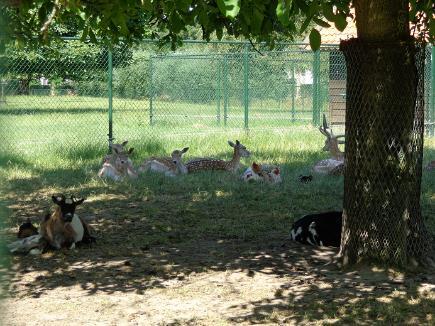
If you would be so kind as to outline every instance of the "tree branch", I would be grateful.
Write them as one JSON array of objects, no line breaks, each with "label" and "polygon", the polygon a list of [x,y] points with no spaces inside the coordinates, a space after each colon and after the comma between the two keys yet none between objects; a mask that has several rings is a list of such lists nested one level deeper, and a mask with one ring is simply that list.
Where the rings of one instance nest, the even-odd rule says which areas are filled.
[{"label": "tree branch", "polygon": [[52,23],[58,13],[59,13],[60,9],[60,0],[56,0],[54,3],[54,5],[52,11],[43,25],[40,30],[40,32],[43,36],[44,39],[46,39],[48,35],[48,31],[49,27]]}]

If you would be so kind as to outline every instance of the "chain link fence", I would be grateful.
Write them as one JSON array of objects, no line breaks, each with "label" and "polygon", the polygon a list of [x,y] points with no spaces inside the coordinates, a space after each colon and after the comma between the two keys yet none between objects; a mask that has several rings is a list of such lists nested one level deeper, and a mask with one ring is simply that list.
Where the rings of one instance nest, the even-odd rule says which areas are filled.
[{"label": "chain link fence", "polygon": [[[332,125],[343,125],[345,117],[346,69],[344,58],[337,46],[323,46],[320,51],[312,52],[307,44],[278,44],[274,50],[244,42],[214,42],[188,41],[175,52],[157,48],[150,40],[134,47],[119,46],[110,50],[70,39],[58,44],[32,51],[9,49],[2,57],[3,63],[0,69],[1,84],[0,115],[2,149],[39,148],[59,143],[66,146],[87,145],[106,146],[108,138],[140,140],[167,135],[226,132],[230,130],[287,129],[307,125],[319,125],[322,113],[326,113]],[[434,79],[433,48],[428,48],[425,65],[425,95],[426,129],[433,136],[434,118]]]}]

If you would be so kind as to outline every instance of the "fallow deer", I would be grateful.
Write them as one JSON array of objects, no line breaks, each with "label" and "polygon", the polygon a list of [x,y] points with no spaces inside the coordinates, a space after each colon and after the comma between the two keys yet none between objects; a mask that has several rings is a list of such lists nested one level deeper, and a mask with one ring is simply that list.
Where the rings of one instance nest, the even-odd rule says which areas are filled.
[{"label": "fallow deer", "polygon": [[74,212],[77,206],[83,203],[84,198],[78,200],[73,196],[67,198],[63,195],[56,196],[52,196],[52,200],[57,206],[53,213],[46,216],[40,227],[41,235],[48,243],[51,246],[56,249],[60,249],[66,247],[71,249],[74,248],[76,243],[81,242],[89,243],[95,241],[95,238],[90,235],[89,228],[86,222],[85,222]]},{"label": "fallow deer", "polygon": [[240,165],[240,161],[241,157],[249,157],[250,153],[243,144],[242,145],[237,139],[235,145],[232,141],[228,141],[229,145],[234,148],[233,156],[231,160],[227,161],[219,159],[209,158],[199,158],[191,160],[185,164],[189,173],[204,170],[224,170],[228,171],[235,172],[239,169]]},{"label": "fallow deer", "polygon": [[188,151],[189,147],[186,147],[181,150],[175,150],[171,153],[171,157],[152,157],[145,160],[143,164],[139,167],[138,172],[148,171],[161,172],[167,176],[171,176],[171,177],[175,176],[179,174],[187,174],[188,172],[187,168],[182,161],[182,155]]},{"label": "fallow deer", "polygon": [[327,124],[325,115],[323,115],[323,126],[319,127],[320,132],[326,137],[324,146],[322,150],[325,151],[329,151],[331,155],[331,158],[320,161],[313,166],[313,170],[318,173],[324,174],[337,175],[342,174],[344,165],[344,154],[339,148],[338,144],[342,144],[346,143],[337,139],[345,136],[343,135],[334,135],[331,128],[329,128]]},{"label": "fallow deer", "polygon": [[132,153],[133,149],[132,147],[126,152],[118,150],[118,147],[113,147],[114,153],[110,155],[107,155],[103,163],[103,165],[98,174],[99,177],[111,178],[115,181],[120,181],[126,177],[135,178],[138,176],[133,164],[128,155]]}]

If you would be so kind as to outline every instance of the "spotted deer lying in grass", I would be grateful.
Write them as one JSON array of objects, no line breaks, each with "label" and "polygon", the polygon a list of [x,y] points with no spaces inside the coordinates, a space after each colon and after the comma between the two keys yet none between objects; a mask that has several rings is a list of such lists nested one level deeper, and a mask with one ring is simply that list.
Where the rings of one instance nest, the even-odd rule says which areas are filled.
[{"label": "spotted deer lying in grass", "polygon": [[345,136],[343,135],[334,135],[331,128],[327,124],[325,115],[323,115],[323,126],[319,127],[320,132],[326,137],[324,146],[322,151],[329,151],[332,157],[329,159],[322,160],[315,164],[313,170],[318,173],[332,175],[339,175],[343,173],[344,163],[344,154],[339,148],[338,144],[342,144],[346,143],[337,139]]},{"label": "spotted deer lying in grass", "polygon": [[139,167],[138,172],[151,171],[164,173],[167,176],[171,176],[171,177],[175,176],[179,174],[187,174],[188,170],[182,161],[182,155],[188,151],[189,147],[186,147],[181,150],[175,150],[171,153],[171,157],[152,157],[145,160],[143,164]]},{"label": "spotted deer lying in grass", "polygon": [[73,196],[67,198],[63,195],[59,195],[57,196],[52,196],[53,202],[57,205],[55,211],[51,214],[47,214],[40,227],[41,235],[47,242],[52,247],[56,249],[67,248],[73,249],[76,243],[82,242],[87,243],[94,242],[95,238],[90,235],[89,228],[86,222],[75,213],[75,210],[77,206],[82,204],[85,198],[77,199]]},{"label": "spotted deer lying in grass", "polygon": [[235,172],[239,169],[240,165],[240,161],[241,157],[249,157],[250,153],[243,144],[242,145],[237,139],[235,145],[232,141],[228,141],[229,145],[234,148],[233,156],[231,160],[227,161],[219,159],[209,158],[199,158],[191,160],[185,164],[189,173],[204,170],[223,170],[228,171]]},{"label": "spotted deer lying in grass", "polygon": [[131,178],[137,178],[137,173],[129,156],[133,152],[133,148],[131,148],[127,151],[121,148],[116,147],[112,147],[113,154],[107,155],[104,160],[103,165],[98,174],[99,177],[109,178],[115,181],[123,180],[127,176]]},{"label": "spotted deer lying in grass", "polygon": [[242,176],[242,178],[245,182],[254,181],[262,181],[268,183],[280,183],[282,180],[280,170],[278,166],[270,165],[263,165],[253,162],[251,166],[246,170]]}]

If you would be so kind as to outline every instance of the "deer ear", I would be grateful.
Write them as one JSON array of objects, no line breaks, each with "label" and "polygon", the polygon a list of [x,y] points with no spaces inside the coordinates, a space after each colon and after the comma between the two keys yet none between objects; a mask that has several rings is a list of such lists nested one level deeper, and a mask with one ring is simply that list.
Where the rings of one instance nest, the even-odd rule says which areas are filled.
[{"label": "deer ear", "polygon": [[232,141],[228,140],[228,143],[231,147],[235,147],[235,145]]},{"label": "deer ear", "polygon": [[182,153],[184,153],[188,151],[189,149],[189,147],[186,147],[182,149]]},{"label": "deer ear", "polygon": [[120,144],[124,147],[128,142],[128,140],[127,140],[123,142]]},{"label": "deer ear", "polygon": [[131,154],[133,152],[134,148],[130,148],[128,151],[128,154]]},{"label": "deer ear", "polygon": [[239,140],[236,140],[236,145],[240,145],[240,144]]},{"label": "deer ear", "polygon": [[112,147],[113,151],[117,154],[119,154],[119,152],[117,148],[116,147]]}]

